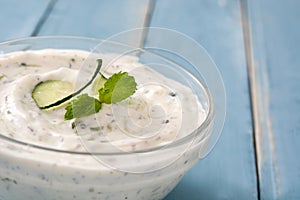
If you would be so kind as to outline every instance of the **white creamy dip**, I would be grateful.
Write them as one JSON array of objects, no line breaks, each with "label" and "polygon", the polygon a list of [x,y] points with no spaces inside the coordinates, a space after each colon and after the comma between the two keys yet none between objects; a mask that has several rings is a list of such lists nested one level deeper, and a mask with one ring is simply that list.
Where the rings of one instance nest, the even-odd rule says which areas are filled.
[{"label": "white creamy dip", "polygon": [[[145,162],[131,164],[130,158],[112,157],[93,158],[93,156],[68,154],[67,152],[91,153],[127,152],[162,147],[170,144],[190,134],[201,125],[207,115],[198,99],[189,88],[164,76],[139,62],[136,57],[124,56],[112,63],[108,63],[112,55],[93,55],[87,62],[88,52],[76,50],[48,50],[19,52],[0,55],[0,127],[1,135],[28,144],[26,147],[0,138],[0,148],[4,149],[0,155],[0,199],[8,200],[45,199],[152,199],[160,199],[179,181],[183,173],[190,167],[179,167],[188,163],[188,158],[193,158],[189,166],[196,162],[197,152],[184,153],[186,147],[168,150],[160,157],[153,157],[150,153]],[[97,58],[103,59],[102,73],[108,76],[120,71],[127,72],[137,80],[137,91],[130,97],[117,104],[103,104],[99,112],[90,116],[74,120],[64,120],[65,105],[49,110],[40,110],[32,98],[32,91],[39,82],[49,80],[60,80],[72,82],[76,88],[88,81],[95,68]],[[125,171],[135,164],[134,171],[143,165],[147,170],[160,162],[160,167],[167,164],[164,156],[173,152],[183,152],[181,157],[176,158],[178,164],[174,165],[174,170],[182,168],[179,174],[175,171],[169,174],[162,172],[142,175],[139,169],[139,175],[129,174]],[[134,180],[141,180],[145,177],[152,177],[150,181],[136,184]],[[55,150],[43,150],[31,147],[33,145]],[[95,96],[90,87],[85,92]],[[169,181],[170,185],[160,185],[164,181]],[[110,185],[114,186],[119,193],[114,192]],[[152,163],[154,158],[156,161],[147,167],[147,162]],[[126,167],[118,167],[120,163]],[[67,151],[62,153],[54,151]]]}]

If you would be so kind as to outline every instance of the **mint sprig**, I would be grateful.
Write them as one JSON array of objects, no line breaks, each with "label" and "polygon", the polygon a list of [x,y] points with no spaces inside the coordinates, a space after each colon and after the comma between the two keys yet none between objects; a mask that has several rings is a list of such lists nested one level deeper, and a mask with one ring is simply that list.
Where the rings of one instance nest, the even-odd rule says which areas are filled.
[{"label": "mint sprig", "polygon": [[[119,72],[114,74],[109,78],[105,82],[103,87],[98,90],[99,95],[99,99],[92,97],[88,96],[88,94],[83,94],[77,97],[77,99],[73,100],[70,105],[66,107],[65,120],[71,120],[69,119],[79,118],[91,115],[96,113],[100,111],[103,102],[104,103],[109,104],[113,103],[117,103],[122,101],[134,94],[137,88],[137,84],[133,76],[129,76],[127,72],[123,72]],[[100,72],[99,75],[103,76]]]}]

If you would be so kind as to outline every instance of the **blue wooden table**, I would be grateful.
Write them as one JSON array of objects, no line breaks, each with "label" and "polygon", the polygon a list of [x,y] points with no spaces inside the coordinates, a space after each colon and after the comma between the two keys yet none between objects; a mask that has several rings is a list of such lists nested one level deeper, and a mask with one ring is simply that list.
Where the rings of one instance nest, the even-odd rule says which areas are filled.
[{"label": "blue wooden table", "polygon": [[[160,0],[86,0],[0,0],[0,41],[29,36],[48,35],[74,35],[101,38],[106,38],[125,30],[149,26],[161,27],[173,29],[188,35],[204,46],[212,57],[219,69],[224,81],[227,98],[227,115],[222,134],[219,141],[209,156],[197,164],[166,199],[188,199],[192,200],[205,199],[300,199],[300,130],[300,11],[300,1],[294,0],[261,0]],[[148,34],[142,33],[131,39],[132,44],[140,44]]]}]

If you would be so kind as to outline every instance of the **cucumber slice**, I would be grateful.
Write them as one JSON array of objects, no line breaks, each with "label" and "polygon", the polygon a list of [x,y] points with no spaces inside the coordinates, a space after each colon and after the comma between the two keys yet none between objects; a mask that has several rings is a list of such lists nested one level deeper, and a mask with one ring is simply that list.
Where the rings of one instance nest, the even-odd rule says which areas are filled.
[{"label": "cucumber slice", "polygon": [[[73,93],[66,95],[61,98],[57,98],[60,95],[55,95],[57,94],[60,87],[56,88],[57,87],[51,87],[51,85],[54,84],[50,82],[54,81],[58,81],[60,80],[51,80],[43,82],[40,83],[36,85],[32,93],[32,96],[34,100],[40,109],[47,109],[58,106],[62,104],[63,104],[79,94],[86,88],[90,85],[91,85],[94,80],[97,76],[97,75],[100,71],[102,64],[102,59],[97,59],[97,64],[96,69],[91,79],[82,87],[78,90]],[[53,98],[54,99],[56,98],[56,101],[52,102]],[[37,93],[42,91],[44,93],[40,94],[39,93]],[[48,96],[51,100],[52,101],[48,100],[47,99]],[[48,85],[44,83],[49,82]],[[72,90],[70,91],[73,91],[73,87],[72,85]],[[61,88],[64,90],[67,88]],[[66,81],[59,81],[61,82],[65,82]],[[49,103],[47,105],[46,101],[47,102]],[[49,93],[51,94],[46,94]]]},{"label": "cucumber slice", "polygon": [[56,100],[62,99],[67,96],[71,94],[74,91],[73,84],[70,82],[58,80],[46,80],[48,81],[41,82],[36,85],[32,92],[32,97],[39,108],[42,108],[46,106],[54,103],[58,101]]},{"label": "cucumber slice", "polygon": [[98,91],[102,88],[103,88],[106,81],[107,81],[107,77],[106,79],[102,74],[99,74],[96,79],[95,79],[93,84],[92,89],[93,94],[98,96],[99,95]]}]

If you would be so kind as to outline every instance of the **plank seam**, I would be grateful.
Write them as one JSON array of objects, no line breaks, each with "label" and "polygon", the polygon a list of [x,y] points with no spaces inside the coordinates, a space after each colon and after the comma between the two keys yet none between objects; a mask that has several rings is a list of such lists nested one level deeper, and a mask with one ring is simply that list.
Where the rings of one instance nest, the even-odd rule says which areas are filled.
[{"label": "plank seam", "polygon": [[42,27],[48,18],[54,7],[57,1],[58,0],[51,0],[48,4],[43,14],[39,20],[36,26],[35,25],[35,29],[32,31],[31,36],[37,36],[39,33]]},{"label": "plank seam", "polygon": [[[260,197],[262,199],[274,199],[280,195],[280,180],[278,174],[278,169],[276,165],[277,158],[276,156],[274,138],[271,117],[269,111],[269,90],[267,68],[268,64],[263,49],[264,49],[263,31],[260,24],[252,24],[255,29],[251,30],[251,21],[249,10],[250,8],[247,4],[247,2],[243,2],[245,11],[247,12],[247,17],[244,22],[247,24],[248,30],[248,40],[249,38],[248,49],[244,49],[248,52],[248,67],[249,81],[252,101],[252,108],[254,127],[255,146],[256,154]],[[256,42],[254,44],[253,35],[260,35],[256,38]],[[258,16],[258,20],[262,20],[262,16]],[[260,7],[256,7],[252,9],[260,9]]]},{"label": "plank seam", "polygon": [[246,63],[247,68],[248,72],[248,85],[250,89],[250,100],[251,104],[250,104],[252,112],[251,111],[252,119],[252,124],[254,128],[253,131],[253,142],[255,161],[256,174],[257,174],[256,178],[257,186],[257,196],[259,200],[261,199],[260,186],[260,178],[261,176],[259,168],[260,163],[259,162],[258,150],[259,146],[257,143],[257,139],[258,139],[256,135],[257,131],[257,123],[258,125],[256,114],[255,116],[256,105],[255,98],[256,100],[253,84],[255,77],[252,75],[254,75],[254,71],[252,56],[252,44],[250,28],[248,17],[249,17],[248,10],[247,0],[240,0],[240,7],[242,22],[242,27],[244,44]]},{"label": "plank seam", "polygon": [[[269,95],[268,74],[267,70],[268,62],[264,53],[264,49],[263,28],[260,23],[252,24],[253,30],[250,29],[251,17],[255,19],[255,16],[250,16],[249,12],[247,21],[249,29],[250,47],[250,58],[251,65],[249,65],[249,74],[251,83],[250,87],[252,94],[253,111],[255,123],[255,131],[256,149],[259,174],[260,191],[261,199],[274,199],[280,195],[280,180],[278,174],[278,169],[276,163],[277,159],[275,149],[274,137],[271,118],[269,111],[269,101],[270,103]],[[252,8],[261,14],[260,6]],[[257,36],[255,44],[252,38],[254,34]],[[261,20],[263,19],[259,14],[257,20]],[[250,6],[246,6],[247,12],[250,10]]]},{"label": "plank seam", "polygon": [[[148,3],[147,9],[143,25],[143,28],[151,27],[150,26],[152,20],[152,17],[154,12],[156,0],[149,0]],[[148,30],[146,29],[145,28],[142,32],[141,40],[140,43],[139,47],[142,48],[144,48],[146,43],[148,34]]]}]

